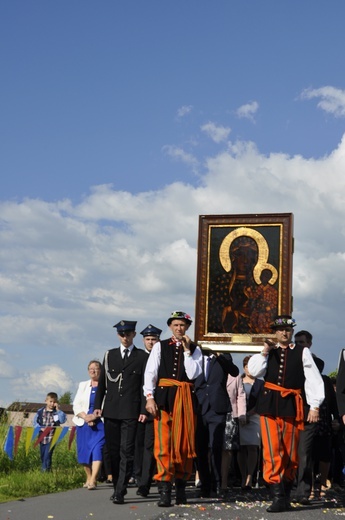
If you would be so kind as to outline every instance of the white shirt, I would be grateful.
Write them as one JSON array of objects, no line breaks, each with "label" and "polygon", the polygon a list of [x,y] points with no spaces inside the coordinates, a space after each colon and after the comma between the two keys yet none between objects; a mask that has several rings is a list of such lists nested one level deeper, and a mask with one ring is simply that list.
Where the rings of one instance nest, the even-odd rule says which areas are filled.
[{"label": "white shirt", "polygon": [[[143,390],[146,397],[149,394],[154,394],[158,378],[158,373],[161,357],[161,343],[159,342],[155,343],[152,349],[146,365]],[[188,352],[184,352],[184,367],[188,378],[192,380],[198,377],[202,372],[202,353],[200,348],[197,346],[192,355]]]},{"label": "white shirt", "polygon": [[127,349],[128,353],[128,357],[130,356],[134,346],[133,344],[127,348],[123,347],[122,344],[120,346],[122,359],[124,359],[125,352]]}]

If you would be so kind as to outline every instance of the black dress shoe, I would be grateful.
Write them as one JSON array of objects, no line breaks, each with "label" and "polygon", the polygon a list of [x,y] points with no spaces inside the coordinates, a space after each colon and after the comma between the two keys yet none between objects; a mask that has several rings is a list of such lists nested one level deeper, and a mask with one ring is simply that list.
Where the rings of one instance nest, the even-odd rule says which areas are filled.
[{"label": "black dress shoe", "polygon": [[216,492],[216,497],[220,499],[224,499],[226,497],[227,491],[228,490],[223,489],[218,486],[217,485]]},{"label": "black dress shoe", "polygon": [[287,510],[286,507],[285,501],[280,499],[275,499],[277,500],[273,500],[272,504],[265,510],[268,512],[284,512]]},{"label": "black dress shoe", "polygon": [[209,498],[211,497],[211,493],[210,489],[201,488],[199,492],[197,493],[197,497],[200,498]]},{"label": "black dress shoe", "polygon": [[149,493],[149,490],[144,486],[139,486],[139,487],[136,492],[136,493],[138,496],[147,497]]},{"label": "black dress shoe", "polygon": [[113,501],[114,504],[124,504],[125,500],[124,502],[124,497],[123,495],[115,494]]},{"label": "black dress shoe", "polygon": [[113,501],[115,497],[115,492],[110,496],[110,500]]},{"label": "black dress shoe", "polygon": [[309,505],[311,504],[310,500],[306,497],[301,497],[303,498],[298,499],[298,503],[301,505]]}]

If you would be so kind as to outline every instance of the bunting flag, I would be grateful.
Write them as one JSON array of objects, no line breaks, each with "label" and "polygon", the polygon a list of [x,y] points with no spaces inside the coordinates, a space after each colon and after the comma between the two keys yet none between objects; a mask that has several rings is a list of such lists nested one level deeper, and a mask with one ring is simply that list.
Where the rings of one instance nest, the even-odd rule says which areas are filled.
[{"label": "bunting flag", "polygon": [[38,435],[40,430],[40,427],[38,426],[34,427],[27,427],[26,435],[25,446],[26,455],[28,454],[31,443]]},{"label": "bunting flag", "polygon": [[68,447],[68,449],[70,449],[75,435],[76,427],[77,426],[73,426],[71,429],[69,440]]},{"label": "bunting flag", "polygon": [[69,430],[69,427],[67,426],[61,428],[61,434],[57,441],[57,444],[61,442],[66,435]]},{"label": "bunting flag", "polygon": [[32,441],[34,441],[39,434],[40,430],[40,426],[38,424],[35,428],[34,426],[34,433],[33,431]]},{"label": "bunting flag", "polygon": [[50,443],[49,451],[51,451],[57,442],[59,438],[60,437],[62,432],[62,428],[55,428],[55,430],[52,439]]},{"label": "bunting flag", "polygon": [[21,435],[23,427],[18,425],[15,426],[15,431],[14,448],[14,452],[15,456],[17,454],[19,442]]},{"label": "bunting flag", "polygon": [[27,427],[25,443],[25,450],[27,456],[31,443],[33,437],[34,427]]},{"label": "bunting flag", "polygon": [[4,450],[10,460],[13,460],[14,440],[14,431],[13,426],[10,426],[4,443]]},{"label": "bunting flag", "polygon": [[[26,431],[25,436],[25,451],[27,455],[32,444],[34,441],[33,447],[36,447],[43,439],[47,435],[54,429],[54,432],[51,443],[50,450],[56,445],[61,442],[70,429],[70,434],[68,444],[69,451],[75,436],[76,428],[75,426],[71,427],[66,426],[62,427],[46,427],[42,432],[40,426],[31,427],[25,427]],[[3,448],[4,452],[6,453],[11,461],[17,453],[20,440],[23,431],[23,427],[18,425],[14,426],[9,426]]]},{"label": "bunting flag", "polygon": [[48,435],[53,428],[54,427],[46,427],[40,434],[34,444],[34,447],[36,447],[43,439],[46,435]]}]

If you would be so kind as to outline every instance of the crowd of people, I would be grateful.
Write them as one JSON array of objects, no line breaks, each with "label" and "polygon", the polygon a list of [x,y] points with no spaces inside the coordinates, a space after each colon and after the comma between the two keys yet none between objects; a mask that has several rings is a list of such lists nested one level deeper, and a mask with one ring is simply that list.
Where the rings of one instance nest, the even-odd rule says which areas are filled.
[{"label": "crowd of people", "polygon": [[[244,357],[240,373],[230,353],[203,349],[192,341],[187,333],[192,321],[191,315],[175,310],[166,321],[171,333],[168,339],[160,339],[162,330],[151,324],[141,331],[144,348],[135,347],[136,321],[122,320],[115,325],[120,346],[106,352],[102,363],[94,359],[88,363],[89,379],[80,383],[73,404],[77,434],[77,456],[85,471],[85,489],[94,490],[102,467],[108,483],[112,483],[113,492],[110,498],[114,504],[124,504],[129,482],[136,482],[138,496],[147,497],[154,482],[159,492],[158,507],[171,507],[173,489],[176,505],[187,503],[186,485],[194,473],[199,497],[225,499],[235,479],[243,490],[249,492],[260,481],[269,488],[272,500],[267,512],[282,512],[290,509],[292,500],[304,506],[327,493],[331,480],[342,485],[343,429],[345,418],[345,351],[341,352],[337,385],[322,373],[324,362],[311,353],[312,335],[307,331],[300,331],[293,336],[295,321],[291,316],[277,316],[271,325],[272,335],[265,339],[262,352]],[[66,419],[58,409],[56,393],[47,395],[46,406],[38,412],[35,422],[43,428],[63,423]],[[48,438],[41,441],[42,470],[49,470],[52,464]]]}]

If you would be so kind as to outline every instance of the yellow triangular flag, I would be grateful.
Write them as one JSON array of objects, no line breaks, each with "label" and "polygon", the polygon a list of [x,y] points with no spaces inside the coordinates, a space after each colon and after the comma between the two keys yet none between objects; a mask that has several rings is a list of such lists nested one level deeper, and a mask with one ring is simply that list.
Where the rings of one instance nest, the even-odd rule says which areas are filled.
[{"label": "yellow triangular flag", "polygon": [[25,445],[26,455],[27,455],[29,450],[32,439],[33,434],[34,430],[34,427],[27,427],[26,434],[26,438]]},{"label": "yellow triangular flag", "polygon": [[51,441],[49,451],[54,447],[60,436],[62,432],[62,428],[60,427],[56,427],[54,432],[53,437]]}]

